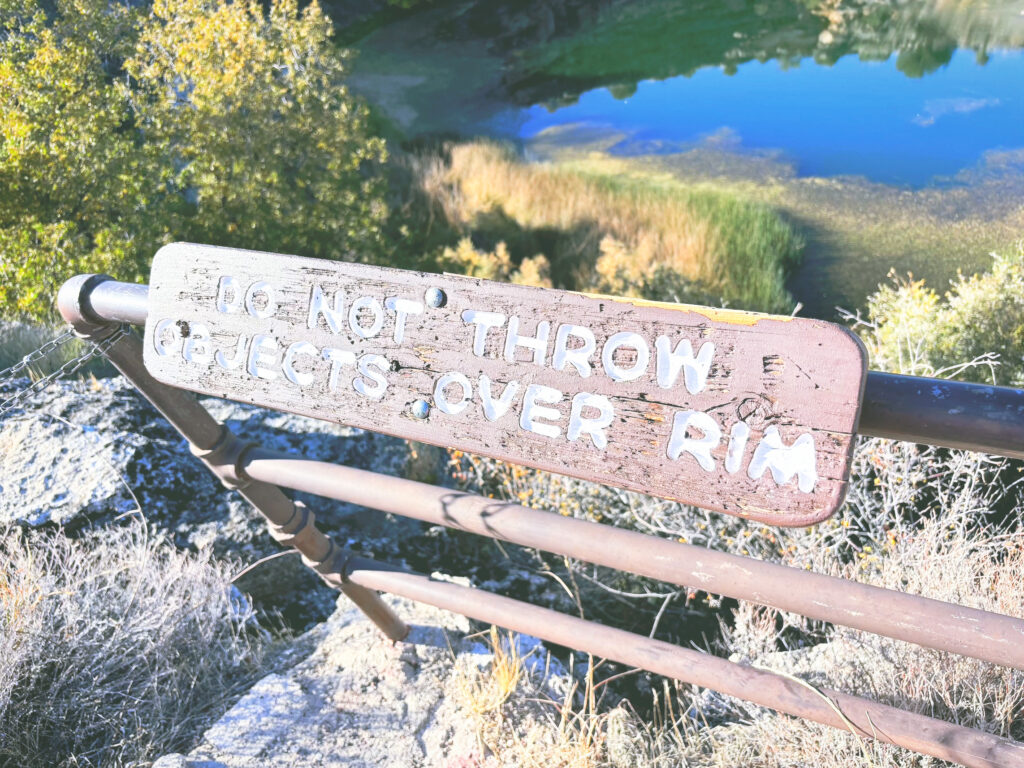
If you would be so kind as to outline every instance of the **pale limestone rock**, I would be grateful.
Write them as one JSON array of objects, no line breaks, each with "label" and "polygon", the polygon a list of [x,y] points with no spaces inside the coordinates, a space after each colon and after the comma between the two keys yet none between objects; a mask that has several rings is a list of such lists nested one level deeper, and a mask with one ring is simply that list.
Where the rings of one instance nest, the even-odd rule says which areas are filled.
[{"label": "pale limestone rock", "polygon": [[[398,768],[445,768],[452,765],[475,765],[482,757],[471,722],[453,703],[454,669],[460,665],[481,666],[491,660],[488,651],[478,643],[462,639],[470,630],[468,619],[399,598],[385,598],[412,628],[407,640],[393,644],[342,597],[338,610],[325,625],[312,631],[315,647],[307,657],[289,669],[265,676],[207,731],[188,759],[187,768],[269,768],[273,766],[302,766],[308,768],[391,766]],[[162,768],[186,768],[179,763],[157,763]]]}]

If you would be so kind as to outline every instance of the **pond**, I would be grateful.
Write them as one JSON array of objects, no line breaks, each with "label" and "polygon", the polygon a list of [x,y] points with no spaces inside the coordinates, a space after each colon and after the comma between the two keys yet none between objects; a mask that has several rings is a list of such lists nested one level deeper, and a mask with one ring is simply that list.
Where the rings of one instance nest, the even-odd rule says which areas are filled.
[{"label": "pond", "polygon": [[683,3],[666,0],[541,0],[493,3],[446,2],[386,24],[352,44],[360,50],[352,82],[407,135],[486,135],[517,140],[529,155],[549,159],[580,150],[642,161],[636,167],[667,172],[688,183],[714,184],[773,205],[804,231],[808,244],[803,264],[789,287],[808,313],[831,318],[836,303],[855,309],[891,269],[924,277],[941,290],[956,271],[984,269],[990,254],[1024,235],[1024,0],[699,0]]},{"label": "pond", "polygon": [[981,67],[972,51],[957,51],[942,69],[917,79],[900,72],[894,59],[866,63],[850,55],[826,67],[807,59],[786,67],[775,61],[744,63],[731,73],[717,67],[662,81],[645,80],[631,96],[617,98],[608,87],[585,91],[576,103],[551,110],[540,105],[504,112],[488,126],[493,132],[529,139],[548,128],[564,125],[589,125],[625,135],[610,150],[618,154],[667,153],[708,141],[725,142],[736,151],[779,150],[801,176],[856,175],[884,183],[921,186],[952,181],[963,170],[979,164],[986,152],[1018,148],[1024,141],[1024,54],[997,52]]}]

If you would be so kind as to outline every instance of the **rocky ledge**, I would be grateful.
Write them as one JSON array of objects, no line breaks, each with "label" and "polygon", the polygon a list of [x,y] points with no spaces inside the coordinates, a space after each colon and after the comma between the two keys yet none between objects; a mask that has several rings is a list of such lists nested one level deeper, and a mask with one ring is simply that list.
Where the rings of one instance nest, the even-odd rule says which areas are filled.
[{"label": "rocky ledge", "polygon": [[[485,752],[478,742],[472,721],[459,706],[457,688],[464,672],[485,668],[494,659],[488,647],[470,637],[468,619],[393,596],[385,599],[412,627],[407,639],[392,644],[343,596],[330,619],[306,633],[291,650],[286,667],[264,677],[209,729],[190,755],[168,755],[159,759],[152,768],[267,768],[283,766],[368,768],[382,766],[426,768],[481,765]],[[546,685],[554,692],[568,683],[561,666],[544,658],[544,648],[533,638],[519,637],[520,650],[530,648],[526,659],[547,672]]]},{"label": "rocky ledge", "polygon": [[[151,532],[168,535],[177,546],[194,550],[209,549],[244,566],[281,550],[266,531],[264,520],[236,493],[225,488],[189,452],[187,443],[124,378],[58,381],[0,420],[0,526],[60,526],[71,535],[82,529],[118,524],[131,515],[144,518]],[[348,427],[213,398],[203,398],[204,407],[243,438],[277,450],[391,474],[404,474],[409,458],[409,445],[401,440]],[[283,614],[288,623],[301,629],[330,615],[336,595],[294,557],[280,557],[261,565],[238,586],[253,596],[258,605]],[[383,559],[401,559],[400,547],[422,533],[423,525],[334,501],[297,494],[316,513],[318,525],[341,544]],[[13,382],[12,391],[26,387],[28,381]]]}]

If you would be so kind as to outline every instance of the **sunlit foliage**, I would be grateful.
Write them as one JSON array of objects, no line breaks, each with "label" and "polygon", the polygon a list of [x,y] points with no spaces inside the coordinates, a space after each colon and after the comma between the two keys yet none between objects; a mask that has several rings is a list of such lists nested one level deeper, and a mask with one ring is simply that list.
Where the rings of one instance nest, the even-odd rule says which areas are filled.
[{"label": "sunlit foliage", "polygon": [[[881,288],[869,298],[867,317],[858,329],[868,348],[873,368],[920,375],[936,375],[1001,384],[1019,384],[1024,382],[1024,241],[1007,254],[995,254],[991,270],[968,277],[959,275],[943,298],[921,280],[902,279]],[[964,365],[978,360],[983,365]]]},{"label": "sunlit foliage", "polygon": [[469,237],[463,237],[455,247],[445,247],[439,259],[439,266],[446,271],[489,280],[493,280],[533,286],[551,288],[549,260],[542,254],[524,258],[517,267],[513,262],[505,242],[499,242],[493,252],[487,252],[476,249]]},{"label": "sunlit foliage", "polygon": [[315,3],[299,11],[296,0],[277,0],[268,4],[214,0],[159,0],[148,7],[94,0],[2,0],[0,35],[0,315],[49,315],[54,290],[66,276],[83,271],[104,271],[123,279],[145,278],[152,255],[162,242],[185,240],[295,252],[322,257],[366,258],[374,252],[385,213],[382,183],[375,169],[385,156],[384,142],[368,135],[365,108],[357,104],[343,85],[347,55],[332,45],[330,23]]}]

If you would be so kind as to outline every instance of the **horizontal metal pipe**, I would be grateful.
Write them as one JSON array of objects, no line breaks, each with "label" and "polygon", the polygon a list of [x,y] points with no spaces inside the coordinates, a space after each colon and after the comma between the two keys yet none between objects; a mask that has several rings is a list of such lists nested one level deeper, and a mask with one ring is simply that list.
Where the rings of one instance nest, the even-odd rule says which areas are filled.
[{"label": "horizontal metal pipe", "polygon": [[[970,383],[868,371],[858,431],[865,435],[983,452],[1024,459],[1024,389],[988,386]],[[92,289],[88,309],[95,319],[141,325],[146,322],[148,286],[107,280]]]},{"label": "horizontal metal pipe", "polygon": [[667,582],[753,602],[933,648],[1024,669],[1024,620],[708,549],[417,482],[254,447],[243,455],[238,470],[246,477],[571,557]]},{"label": "horizontal metal pipe", "polygon": [[786,713],[844,730],[852,730],[864,739],[873,737],[917,752],[975,768],[1024,766],[1024,744],[968,728],[827,689],[815,689],[792,678],[735,663],[711,655],[573,617],[488,592],[401,571],[370,560],[350,559],[345,574],[350,581],[369,589],[385,591],[558,644],[723,693]]},{"label": "horizontal metal pipe", "polygon": [[1024,389],[981,385],[973,383],[872,372],[868,376],[858,429],[861,433],[886,438],[985,452],[1009,457],[1024,458]]},{"label": "horizontal metal pipe", "polygon": [[109,322],[126,323],[144,326],[148,312],[148,300],[149,290],[148,285],[109,280],[96,285],[90,292],[88,298],[88,309],[94,316]]}]

